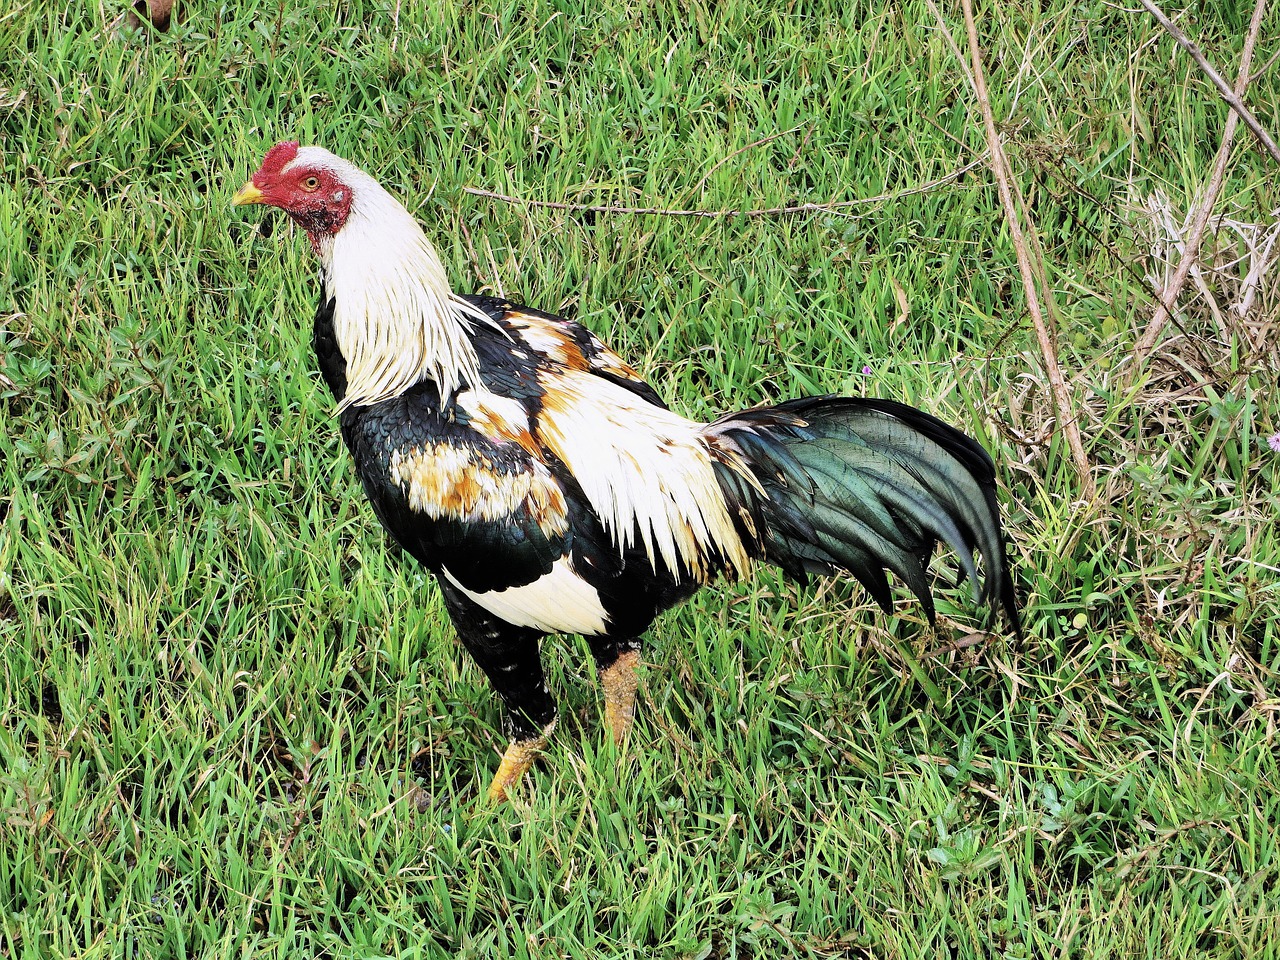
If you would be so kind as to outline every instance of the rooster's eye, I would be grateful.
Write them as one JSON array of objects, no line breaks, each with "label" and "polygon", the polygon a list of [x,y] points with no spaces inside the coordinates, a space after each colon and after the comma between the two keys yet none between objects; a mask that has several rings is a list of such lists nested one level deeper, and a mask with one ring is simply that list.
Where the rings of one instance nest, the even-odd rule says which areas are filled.
[{"label": "rooster's eye", "polygon": [[317,177],[311,176],[303,180],[301,184],[302,188],[308,192],[312,192],[318,189],[319,185],[319,181]]}]

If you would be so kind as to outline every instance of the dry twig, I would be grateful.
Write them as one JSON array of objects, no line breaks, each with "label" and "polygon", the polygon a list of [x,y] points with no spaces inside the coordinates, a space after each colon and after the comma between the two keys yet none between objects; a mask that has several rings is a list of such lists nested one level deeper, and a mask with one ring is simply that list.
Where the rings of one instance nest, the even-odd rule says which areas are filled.
[{"label": "dry twig", "polygon": [[[971,0],[961,0],[969,42],[972,81],[983,117],[991,168],[996,179],[999,194],[1014,245],[1028,307],[1035,329],[1056,411],[1078,472],[1084,494],[1091,498],[1096,490],[1074,411],[1072,399],[1058,363],[1055,331],[1046,322],[1037,291],[1037,273],[1043,279],[1043,267],[1033,267],[1010,186],[1011,170],[999,138],[987,89]],[[1053,295],[1045,285],[1046,296]]]},{"label": "dry twig", "polygon": [[1265,74],[1270,68],[1280,57],[1280,50],[1277,50],[1263,65],[1249,77],[1248,82],[1250,85],[1257,79]]},{"label": "dry twig", "polygon": [[[1239,115],[1235,112],[1228,115],[1210,181],[1193,222],[1193,228],[1185,244],[1184,251],[1174,276],[1161,294],[1156,311],[1135,348],[1131,366],[1123,382],[1125,392],[1137,376],[1143,362],[1154,347],[1168,321],[1189,273],[1198,260],[1202,238],[1223,183]],[[1254,49],[1265,10],[1266,0],[1257,0],[1243,50],[1234,93],[1237,99],[1243,95],[1249,81],[1249,73]]]},{"label": "dry twig", "polygon": [[801,128],[804,124],[799,124],[787,130],[778,132],[759,139],[735,150],[725,156],[715,163],[699,181],[692,190],[692,194],[697,195],[703,186],[718,169],[735,156],[747,151],[767,144],[795,132]]},{"label": "dry twig", "polygon": [[[1280,149],[1240,97],[1242,93],[1231,89],[1196,45],[1150,0],[1140,0],[1143,5],[1180,46],[1188,52],[1218,90],[1223,99],[1246,124],[1273,159],[1280,164]],[[1249,78],[1246,70],[1244,77]]]},{"label": "dry twig", "polygon": [[824,203],[807,203],[789,206],[747,210],[707,210],[599,205],[525,199],[472,187],[462,187],[465,193],[515,204],[574,212],[708,218],[728,218],[739,217],[754,218],[812,213],[837,212],[854,207],[871,205],[925,193],[958,179],[982,163],[987,158],[985,154],[944,176],[915,187],[870,197]]}]

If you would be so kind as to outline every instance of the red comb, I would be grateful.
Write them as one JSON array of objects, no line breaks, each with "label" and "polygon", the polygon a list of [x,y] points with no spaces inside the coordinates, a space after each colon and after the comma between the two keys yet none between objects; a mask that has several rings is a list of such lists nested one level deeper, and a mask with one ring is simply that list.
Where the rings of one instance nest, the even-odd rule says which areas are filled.
[{"label": "red comb", "polygon": [[260,177],[273,176],[280,173],[283,168],[296,157],[300,144],[296,141],[282,141],[273,146],[267,153],[258,171],[253,178],[256,184]]}]

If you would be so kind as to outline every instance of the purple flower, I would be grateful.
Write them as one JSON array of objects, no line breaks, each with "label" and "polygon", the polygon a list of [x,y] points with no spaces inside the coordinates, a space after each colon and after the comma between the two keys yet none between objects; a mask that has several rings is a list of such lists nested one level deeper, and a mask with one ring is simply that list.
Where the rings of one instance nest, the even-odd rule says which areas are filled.
[{"label": "purple flower", "polygon": [[1280,432],[1268,437],[1268,445],[1273,452],[1280,453]]},{"label": "purple flower", "polygon": [[[865,365],[862,369],[863,375],[871,375],[873,369],[869,365]],[[1280,437],[1280,435],[1277,436]]]}]

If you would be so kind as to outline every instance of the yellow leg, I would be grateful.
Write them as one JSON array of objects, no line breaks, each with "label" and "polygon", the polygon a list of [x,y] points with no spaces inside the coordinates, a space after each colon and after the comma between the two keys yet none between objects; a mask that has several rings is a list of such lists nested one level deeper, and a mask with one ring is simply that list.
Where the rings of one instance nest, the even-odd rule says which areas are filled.
[{"label": "yellow leg", "polygon": [[605,699],[606,722],[615,744],[621,745],[633,723],[635,701],[638,682],[635,671],[640,661],[639,651],[629,651],[621,654],[615,662],[600,673]]},{"label": "yellow leg", "polygon": [[489,801],[500,802],[506,799],[508,789],[518,782],[547,745],[549,737],[555,725],[554,719],[539,735],[526,739],[511,742],[503,755],[499,768],[489,788],[487,796]]}]

